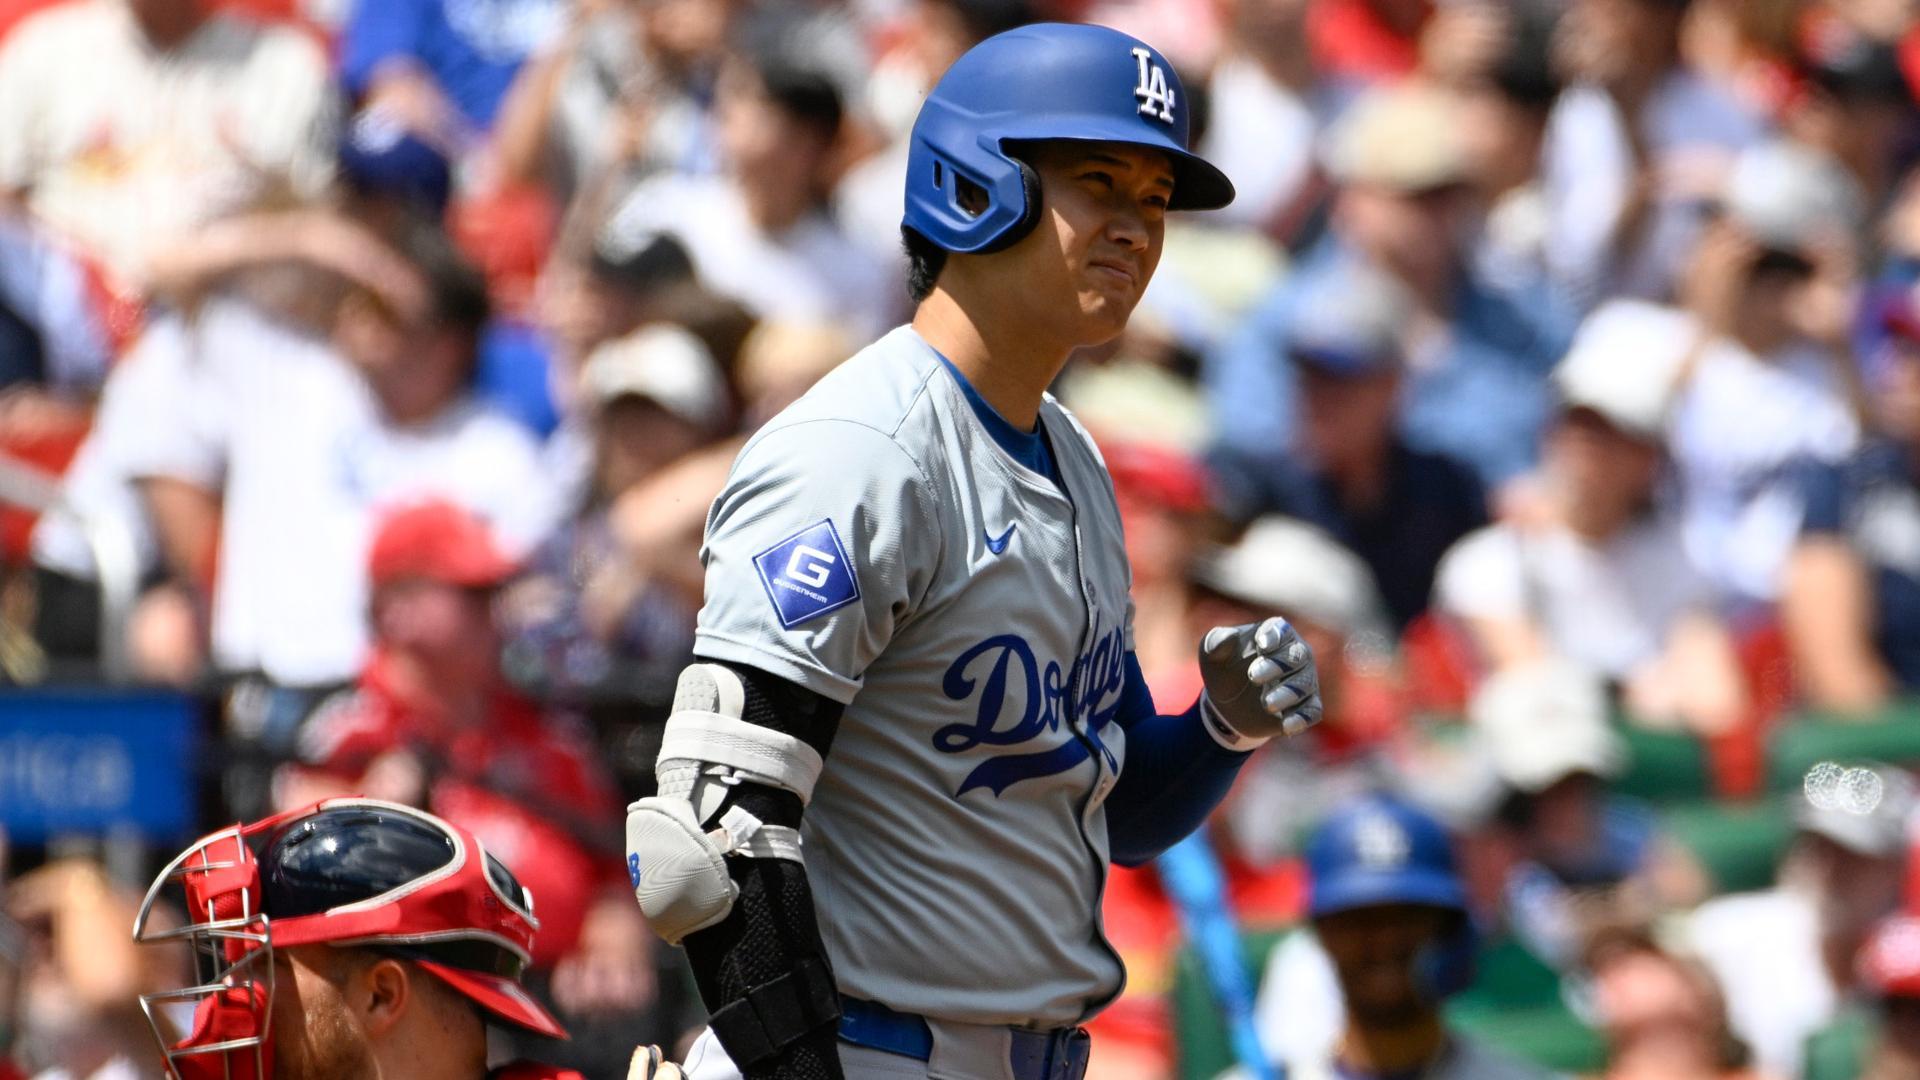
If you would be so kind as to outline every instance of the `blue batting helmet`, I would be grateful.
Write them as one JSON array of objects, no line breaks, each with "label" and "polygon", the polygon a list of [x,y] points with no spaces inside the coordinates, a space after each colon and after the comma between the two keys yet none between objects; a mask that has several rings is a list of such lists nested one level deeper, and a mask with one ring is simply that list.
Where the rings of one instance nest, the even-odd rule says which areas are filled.
[{"label": "blue batting helmet", "polygon": [[1449,837],[1439,822],[1423,812],[1390,797],[1372,795],[1336,810],[1311,836],[1306,853],[1310,879],[1310,916],[1317,918],[1359,908],[1401,904],[1425,905],[1465,913],[1467,905],[1464,888],[1456,867]]},{"label": "blue batting helmet", "polygon": [[[1154,48],[1122,32],[1090,25],[1047,23],[1016,28],[984,40],[956,61],[925,100],[911,132],[903,223],[944,250],[967,253],[992,251],[1018,240],[1036,221],[1038,185],[1028,166],[1009,155],[1006,144],[1019,141],[1077,140],[1127,143],[1159,149],[1170,157],[1176,178],[1169,209],[1215,209],[1232,202],[1233,186],[1221,171],[1189,151],[1189,108],[1184,91],[1170,63]],[[976,213],[961,206],[962,178],[986,192],[986,207]]]}]

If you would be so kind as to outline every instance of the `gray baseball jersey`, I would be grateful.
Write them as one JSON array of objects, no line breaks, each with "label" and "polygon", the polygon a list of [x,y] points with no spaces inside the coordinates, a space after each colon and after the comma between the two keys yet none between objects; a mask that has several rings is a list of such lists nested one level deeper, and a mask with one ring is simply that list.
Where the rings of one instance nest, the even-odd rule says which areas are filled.
[{"label": "gray baseball jersey", "polygon": [[848,706],[803,825],[805,859],[826,944],[842,992],[899,1010],[960,1022],[1055,1027],[1082,1020],[1117,994],[1124,974],[1099,922],[1109,845],[1102,805],[1124,761],[1124,733],[1113,723],[1131,644],[1130,573],[1110,478],[1087,432],[1050,397],[1039,414],[1067,493],[1005,452],[974,413],[955,374],[914,331],[901,327],[853,357],[753,436],[709,514],[705,547],[706,593],[694,650],[702,657],[760,668]]}]

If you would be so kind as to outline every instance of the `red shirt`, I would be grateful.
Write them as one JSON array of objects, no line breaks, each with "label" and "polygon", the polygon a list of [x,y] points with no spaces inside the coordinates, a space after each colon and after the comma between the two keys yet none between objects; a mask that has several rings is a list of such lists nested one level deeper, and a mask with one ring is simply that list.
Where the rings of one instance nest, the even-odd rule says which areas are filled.
[{"label": "red shirt", "polygon": [[470,831],[529,888],[540,925],[534,948],[535,965],[547,966],[574,947],[587,910],[603,887],[624,880],[619,855],[620,804],[609,777],[595,762],[585,733],[546,716],[536,704],[504,687],[495,696],[485,724],[455,725],[431,702],[409,700],[396,686],[390,661],[377,654],[351,693],[323,705],[301,730],[300,755],[303,766],[353,784],[362,780],[377,759],[399,750],[411,754],[425,770],[425,808]]},{"label": "red shirt", "polygon": [[1394,82],[1413,72],[1419,63],[1418,33],[1402,34],[1383,20],[1368,0],[1316,0],[1308,14],[1307,35],[1315,64],[1321,70],[1337,78],[1376,82]]}]

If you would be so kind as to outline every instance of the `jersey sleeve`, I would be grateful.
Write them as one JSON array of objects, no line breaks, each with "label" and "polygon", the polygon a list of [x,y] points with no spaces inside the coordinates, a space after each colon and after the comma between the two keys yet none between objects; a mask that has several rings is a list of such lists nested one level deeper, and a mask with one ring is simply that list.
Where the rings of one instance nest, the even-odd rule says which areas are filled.
[{"label": "jersey sleeve", "polygon": [[939,503],[919,463],[883,431],[850,421],[817,419],[762,434],[743,451],[709,515],[705,547],[705,602],[698,619],[695,651],[700,657],[756,667],[845,705],[859,692],[864,672],[924,601],[945,545]]}]

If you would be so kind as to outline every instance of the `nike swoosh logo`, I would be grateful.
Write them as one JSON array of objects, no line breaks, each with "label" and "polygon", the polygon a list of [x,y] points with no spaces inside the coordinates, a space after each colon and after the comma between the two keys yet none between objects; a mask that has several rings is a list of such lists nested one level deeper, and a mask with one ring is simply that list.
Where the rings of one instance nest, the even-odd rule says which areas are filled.
[{"label": "nike swoosh logo", "polygon": [[1009,525],[1005,532],[998,539],[983,532],[983,538],[989,551],[996,556],[1002,554],[1009,544],[1017,523]]}]

